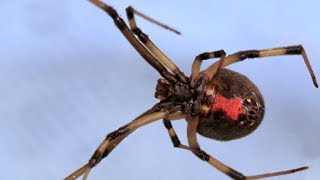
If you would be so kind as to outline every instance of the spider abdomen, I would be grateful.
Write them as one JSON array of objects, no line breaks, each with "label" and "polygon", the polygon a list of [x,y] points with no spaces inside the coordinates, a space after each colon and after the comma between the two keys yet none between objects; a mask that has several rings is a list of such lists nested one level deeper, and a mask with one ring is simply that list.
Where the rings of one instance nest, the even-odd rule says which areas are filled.
[{"label": "spider abdomen", "polygon": [[264,115],[264,100],[259,90],[248,78],[241,74],[227,69],[222,69],[217,75],[207,86],[206,90],[209,94],[213,92],[214,100],[208,112],[204,115],[201,116],[197,130],[198,133],[206,137],[213,139],[225,141],[241,138],[253,132],[261,123]]}]

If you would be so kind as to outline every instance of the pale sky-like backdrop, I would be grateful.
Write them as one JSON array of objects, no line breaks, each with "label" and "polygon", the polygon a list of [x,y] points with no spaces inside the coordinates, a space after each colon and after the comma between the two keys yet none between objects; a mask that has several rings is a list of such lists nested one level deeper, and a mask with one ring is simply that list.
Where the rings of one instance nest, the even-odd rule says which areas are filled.
[{"label": "pale sky-like backdrop", "polygon": [[[160,76],[149,66],[129,44],[115,26],[108,15],[85,0],[0,0],[0,158],[0,179],[9,180],[28,179],[62,179],[87,162],[106,134],[127,123],[158,101],[153,97],[156,81]],[[302,44],[305,48],[316,75],[320,81],[320,1],[312,0],[301,1],[285,0],[258,1],[252,0],[234,1],[210,0],[196,1],[108,0],[107,3],[115,7],[126,22],[125,8],[130,5],[142,12],[181,31],[181,37],[137,17],[137,23],[150,37],[186,74],[190,74],[191,65],[195,56],[203,52],[223,49],[229,54],[242,50],[266,48]],[[205,151],[225,163],[247,175],[251,175],[295,168],[306,165],[311,166],[309,170],[290,175],[272,178],[282,180],[320,180],[320,90],[314,87],[302,57],[298,56],[284,56],[251,60],[229,66],[229,68],[247,75],[259,88],[264,95],[266,110],[264,121],[254,133],[245,138],[229,142],[220,142],[198,136],[200,143]],[[159,180],[164,179],[195,180],[230,179],[217,170],[203,162],[187,151],[174,148],[161,120],[136,131],[120,144],[111,154],[92,170],[88,180],[105,179],[113,180],[134,179]],[[182,120],[173,123],[182,142],[186,143],[186,122]],[[204,63],[204,67],[208,66],[214,60]]]}]

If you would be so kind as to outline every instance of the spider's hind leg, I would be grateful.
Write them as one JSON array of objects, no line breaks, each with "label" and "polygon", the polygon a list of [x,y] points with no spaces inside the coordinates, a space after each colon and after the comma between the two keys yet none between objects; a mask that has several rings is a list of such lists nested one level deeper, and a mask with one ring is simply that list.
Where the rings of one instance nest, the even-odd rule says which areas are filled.
[{"label": "spider's hind leg", "polygon": [[189,120],[187,130],[188,140],[189,146],[192,150],[193,149],[198,151],[192,151],[194,155],[195,155],[202,160],[205,161],[226,175],[235,180],[241,180],[258,179],[277,176],[289,174],[304,170],[308,168],[309,167],[301,167],[299,168],[276,172],[250,176],[246,176],[232,168],[221,162],[219,160],[208,154],[200,148],[198,141],[196,136],[199,119],[198,118],[194,118]]},{"label": "spider's hind leg", "polygon": [[[310,74],[313,82],[316,87],[318,87],[317,81],[305,51],[302,45],[297,45],[295,46],[279,47],[275,48],[258,50],[251,50],[241,51],[228,56],[224,58],[224,62],[222,67],[247,59],[256,58],[275,56],[292,55],[300,55],[302,56]],[[213,77],[217,72],[218,67],[220,62],[216,62],[207,68],[207,69],[202,73],[206,75],[208,79],[212,79]]]}]

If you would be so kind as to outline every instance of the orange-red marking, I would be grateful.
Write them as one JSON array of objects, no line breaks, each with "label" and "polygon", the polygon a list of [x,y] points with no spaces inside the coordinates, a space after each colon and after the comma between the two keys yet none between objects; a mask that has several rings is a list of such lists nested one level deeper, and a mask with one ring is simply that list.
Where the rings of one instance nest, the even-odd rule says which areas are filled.
[{"label": "orange-red marking", "polygon": [[242,104],[243,102],[241,98],[237,97],[232,99],[228,99],[217,93],[215,96],[215,100],[213,106],[212,111],[216,111],[221,110],[225,112],[227,117],[231,118],[230,119],[235,121],[238,120],[239,115],[242,113]]}]

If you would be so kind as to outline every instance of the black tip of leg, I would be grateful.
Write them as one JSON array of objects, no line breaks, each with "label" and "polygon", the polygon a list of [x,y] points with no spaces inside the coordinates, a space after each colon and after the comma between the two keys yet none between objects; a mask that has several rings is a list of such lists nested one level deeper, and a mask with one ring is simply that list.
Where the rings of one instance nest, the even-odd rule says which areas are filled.
[{"label": "black tip of leg", "polygon": [[292,46],[286,47],[286,54],[301,54],[301,53],[303,49],[304,48],[300,45],[296,45],[298,46]]},{"label": "black tip of leg", "polygon": [[307,166],[305,166],[300,168],[295,169],[295,172],[298,171],[306,170],[310,168]]}]

